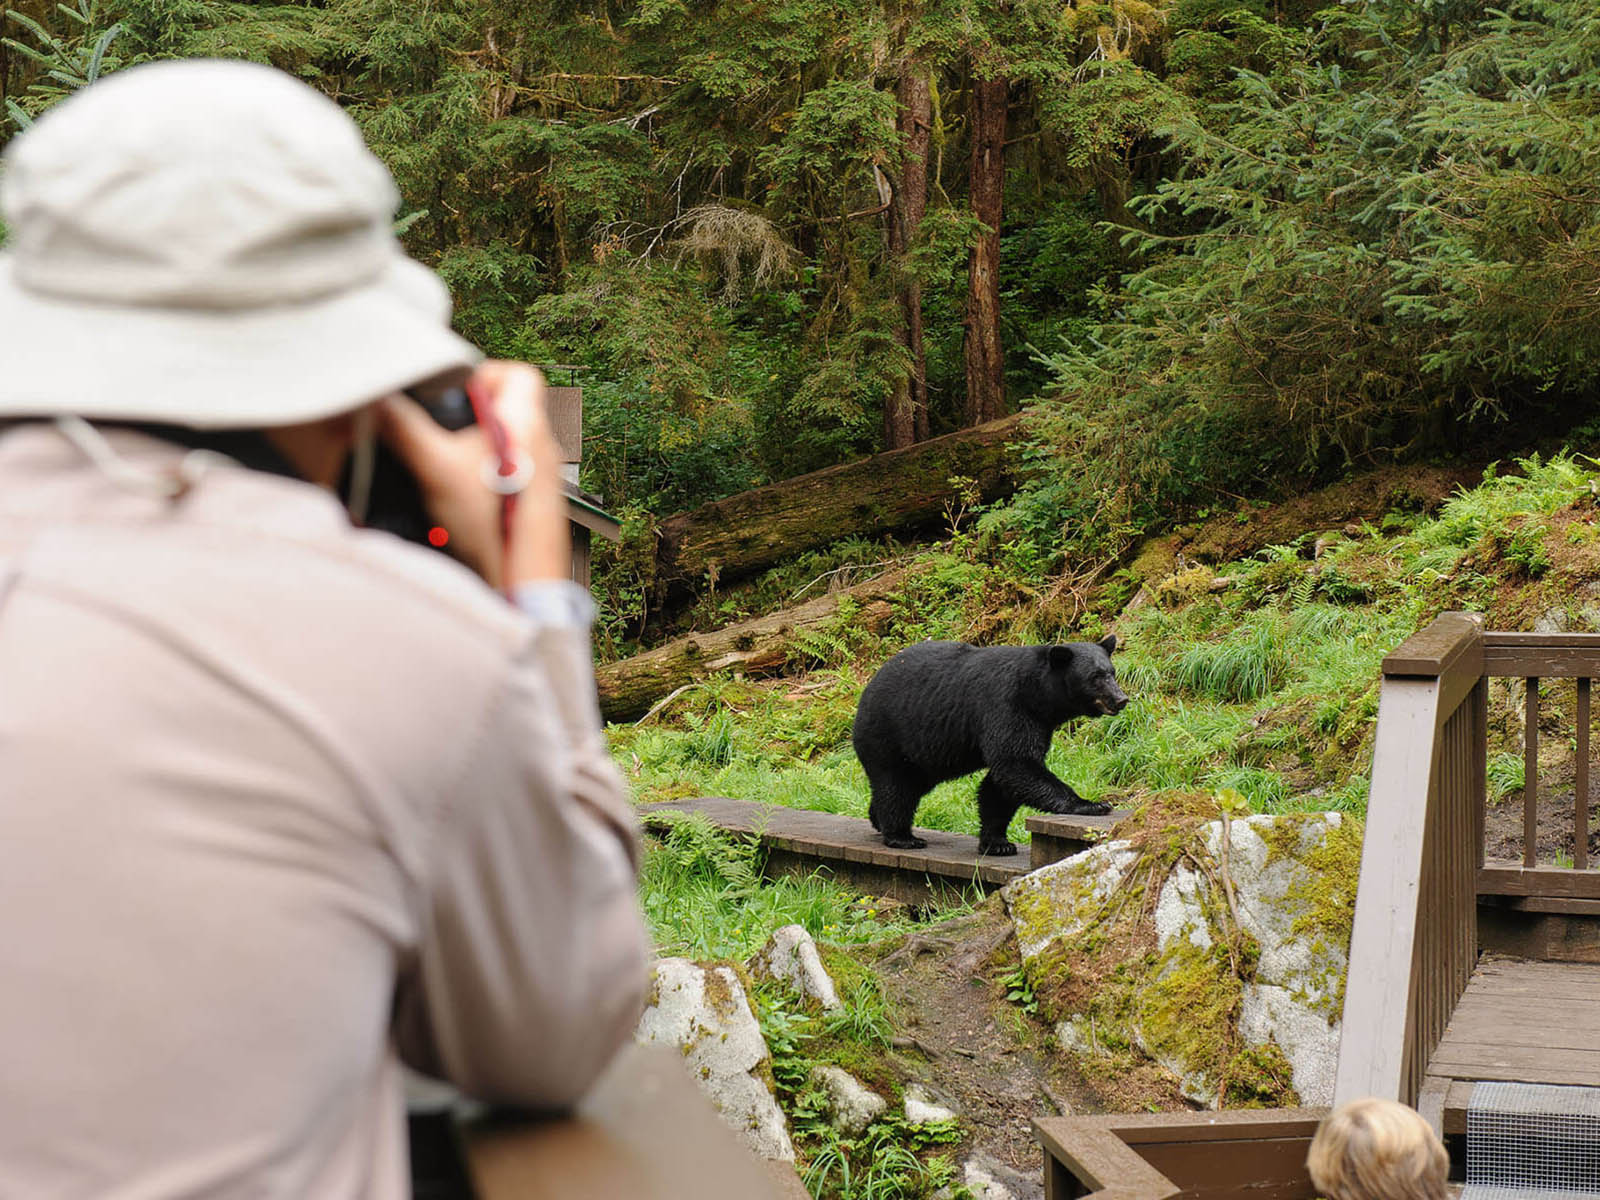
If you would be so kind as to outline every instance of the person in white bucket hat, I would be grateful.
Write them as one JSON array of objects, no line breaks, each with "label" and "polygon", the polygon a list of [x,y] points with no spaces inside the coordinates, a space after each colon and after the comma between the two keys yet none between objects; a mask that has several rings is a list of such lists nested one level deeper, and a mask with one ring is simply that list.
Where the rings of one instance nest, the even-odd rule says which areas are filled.
[{"label": "person in white bucket hat", "polygon": [[[446,291],[392,237],[395,186],[338,106],[274,69],[236,63],[184,62],[142,66],[107,78],[60,104],[6,148],[0,196],[10,240],[0,255],[0,1176],[0,1196],[397,1198],[408,1195],[402,1061],[488,1100],[552,1109],[575,1102],[635,1025],[644,992],[647,942],[636,898],[637,829],[600,728],[587,642],[588,596],[567,580],[567,526],[537,372],[489,362],[449,330]],[[376,426],[419,481],[429,508],[466,564],[355,525],[333,489]],[[396,390],[466,369],[510,440],[495,447],[480,428],[449,434]]]}]

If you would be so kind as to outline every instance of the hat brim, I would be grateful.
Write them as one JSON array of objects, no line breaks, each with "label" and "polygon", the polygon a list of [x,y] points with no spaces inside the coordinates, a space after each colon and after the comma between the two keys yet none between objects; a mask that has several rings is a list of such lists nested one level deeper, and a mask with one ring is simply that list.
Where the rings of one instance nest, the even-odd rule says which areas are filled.
[{"label": "hat brim", "polygon": [[0,418],[68,414],[89,418],[159,422],[201,428],[249,428],[293,424],[339,414],[410,385],[481,361],[481,352],[446,328],[448,299],[435,275],[401,254],[384,274],[368,285],[302,303],[236,310],[180,309],[93,303],[48,296],[23,288],[15,280],[11,255],[0,256]]}]

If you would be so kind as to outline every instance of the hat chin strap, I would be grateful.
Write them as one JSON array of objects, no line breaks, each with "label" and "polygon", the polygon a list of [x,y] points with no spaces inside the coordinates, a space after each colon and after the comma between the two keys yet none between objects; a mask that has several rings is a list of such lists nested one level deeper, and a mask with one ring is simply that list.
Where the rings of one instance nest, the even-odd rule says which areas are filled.
[{"label": "hat chin strap", "polygon": [[346,507],[352,522],[359,526],[365,524],[370,501],[371,489],[375,467],[377,432],[377,409],[370,405],[354,413],[355,434]]},{"label": "hat chin strap", "polygon": [[121,457],[98,429],[81,417],[74,415],[60,415],[53,419],[54,426],[70,441],[108,478],[119,486],[172,499],[180,498],[199,482],[207,469],[215,462],[226,462],[223,456],[201,449],[189,450],[174,468],[164,471],[141,468]]}]

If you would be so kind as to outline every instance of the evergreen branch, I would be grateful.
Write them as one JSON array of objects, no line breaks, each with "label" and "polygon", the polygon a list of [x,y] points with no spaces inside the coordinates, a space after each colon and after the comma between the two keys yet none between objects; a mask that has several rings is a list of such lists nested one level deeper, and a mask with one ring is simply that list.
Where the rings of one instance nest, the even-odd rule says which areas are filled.
[{"label": "evergreen branch", "polygon": [[[56,40],[41,24],[25,14],[15,10],[8,9],[2,14],[20,24],[30,31],[44,43],[56,47],[60,45]],[[19,44],[6,39],[8,43],[21,49]]]},{"label": "evergreen branch", "polygon": [[10,48],[15,50],[34,61],[46,66],[51,66],[58,62],[57,58],[42,54],[26,44],[10,38],[2,38],[0,42]]},{"label": "evergreen branch", "polygon": [[106,52],[112,42],[124,28],[120,22],[108,28],[100,37],[93,50],[88,67],[85,73],[85,82],[91,84],[99,77]]},{"label": "evergreen branch", "polygon": [[28,129],[33,123],[33,119],[11,98],[7,97],[5,103],[7,113],[20,129]]},{"label": "evergreen branch", "polygon": [[425,219],[429,214],[429,209],[420,209],[397,219],[392,226],[392,233],[397,237],[402,235],[419,221]]}]

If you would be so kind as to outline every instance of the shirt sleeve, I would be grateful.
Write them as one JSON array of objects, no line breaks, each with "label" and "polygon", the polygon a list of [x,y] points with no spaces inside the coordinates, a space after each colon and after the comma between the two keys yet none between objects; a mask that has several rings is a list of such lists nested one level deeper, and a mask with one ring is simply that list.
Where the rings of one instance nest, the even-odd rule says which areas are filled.
[{"label": "shirt sleeve", "polygon": [[586,632],[591,628],[595,615],[595,605],[589,592],[573,581],[552,579],[526,582],[513,589],[511,596],[513,604],[537,626],[568,628]]},{"label": "shirt sleeve", "polygon": [[397,994],[394,1025],[397,1044],[406,1063],[481,1099],[542,1109],[566,1108],[579,1099],[637,1023],[647,979],[648,943],[637,899],[638,828],[620,778],[607,752],[598,714],[585,622],[535,619],[523,651],[511,665],[503,695],[491,710],[441,837],[426,926],[414,963]]}]

